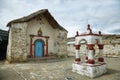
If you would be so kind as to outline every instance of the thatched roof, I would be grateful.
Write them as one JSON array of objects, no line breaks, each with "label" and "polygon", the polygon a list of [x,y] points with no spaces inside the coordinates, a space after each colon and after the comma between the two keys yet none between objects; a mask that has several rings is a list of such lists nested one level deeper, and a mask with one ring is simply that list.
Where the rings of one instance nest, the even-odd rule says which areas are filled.
[{"label": "thatched roof", "polygon": [[63,27],[58,24],[58,23],[50,13],[48,10],[49,9],[44,9],[40,10],[29,15],[21,18],[10,21],[7,25],[9,27],[11,27],[11,24],[16,23],[28,22],[29,21],[38,16],[42,15],[46,18],[50,25],[54,28],[59,28],[59,29],[67,31],[67,30],[63,28]]}]

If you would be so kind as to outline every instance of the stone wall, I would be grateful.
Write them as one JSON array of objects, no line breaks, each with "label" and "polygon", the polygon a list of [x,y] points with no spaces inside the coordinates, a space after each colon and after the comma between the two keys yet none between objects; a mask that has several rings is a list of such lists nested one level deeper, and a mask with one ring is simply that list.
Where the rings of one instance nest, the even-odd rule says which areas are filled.
[{"label": "stone wall", "polygon": [[[104,51],[103,56],[110,57],[120,57],[120,35],[104,35],[102,36],[103,40],[102,39],[104,46]],[[74,41],[74,37],[70,38],[68,38],[67,42],[68,40],[67,49],[67,50],[69,54],[67,55],[71,56],[75,56],[75,52]],[[86,56],[87,48],[86,50],[86,45],[81,45],[80,50],[80,54],[83,55],[85,54]],[[95,52],[96,52],[95,56],[98,56],[99,50],[97,45],[95,45],[94,49],[95,47]],[[70,42],[71,40],[71,44]]]},{"label": "stone wall", "polygon": [[56,29],[56,36],[55,34],[56,38],[55,40],[56,40],[54,44],[56,51],[58,54],[57,53],[58,57],[64,57],[68,55],[67,52],[67,31],[63,31],[63,30]]},{"label": "stone wall", "polygon": [[[104,51],[103,56],[110,57],[116,57],[120,56],[120,44],[114,44],[116,45],[109,44],[111,45],[104,45]],[[71,56],[75,56],[75,49],[74,44],[68,44],[67,49],[67,50],[69,54],[67,55]],[[87,52],[86,45],[81,45],[80,50],[80,54],[83,55],[85,54],[85,56]],[[97,46],[97,44],[95,48],[96,53],[95,56],[98,56],[99,50]]]},{"label": "stone wall", "polygon": [[115,45],[111,44],[109,45],[105,45],[104,48],[104,56],[109,57],[120,57],[120,44],[113,44]]},{"label": "stone wall", "polygon": [[[27,55],[30,55],[30,37],[31,33],[33,35],[37,35],[38,30],[41,28],[43,34],[41,35],[45,36],[49,36],[48,43],[48,54],[51,55],[56,55],[61,57],[62,56],[67,56],[67,31],[59,29],[60,28],[53,28],[47,21],[44,17],[42,17],[42,21],[39,21],[35,18],[32,20],[28,22],[24,23],[16,23],[12,24],[12,26],[8,29],[10,29],[9,32],[9,41],[7,51],[7,60],[10,61],[26,61],[27,57]],[[34,37],[33,40],[32,44],[34,44],[35,40],[39,39],[36,37]],[[34,51],[34,46],[32,46],[32,54],[34,54],[35,50]],[[45,41],[45,45],[46,43],[46,39],[44,38],[39,38]]]},{"label": "stone wall", "polygon": [[26,59],[27,52],[26,49],[26,32],[27,24],[25,23],[15,23],[17,24],[13,24],[10,29],[9,40],[8,46],[7,57],[8,61],[25,61]]}]

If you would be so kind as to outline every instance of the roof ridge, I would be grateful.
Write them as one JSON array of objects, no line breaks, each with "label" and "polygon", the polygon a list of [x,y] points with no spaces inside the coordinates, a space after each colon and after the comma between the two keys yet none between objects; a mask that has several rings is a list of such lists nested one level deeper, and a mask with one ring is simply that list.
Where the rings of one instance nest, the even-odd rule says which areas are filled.
[{"label": "roof ridge", "polygon": [[49,10],[47,9],[43,9],[36,11],[26,16],[20,17],[22,18],[15,19],[11,21],[7,24],[7,26],[11,26],[12,23],[23,22],[24,22],[30,19],[30,18],[34,18],[32,17],[39,15],[41,13],[47,12]]},{"label": "roof ridge", "polygon": [[64,30],[68,32],[67,30],[60,25],[59,24],[51,14],[48,10],[49,9],[43,9],[39,10],[30,14],[26,16],[24,16],[21,18],[16,19],[11,21],[6,25],[10,27],[12,26],[10,25],[14,23],[27,22],[36,17],[36,16],[43,15],[49,23],[53,28],[57,28],[57,27],[62,30]]}]

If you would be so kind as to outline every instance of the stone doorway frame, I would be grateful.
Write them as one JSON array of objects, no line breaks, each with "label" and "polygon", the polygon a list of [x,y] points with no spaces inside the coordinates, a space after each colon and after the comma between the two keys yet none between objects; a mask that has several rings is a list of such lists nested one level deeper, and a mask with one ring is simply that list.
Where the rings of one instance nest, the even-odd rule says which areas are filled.
[{"label": "stone doorway frame", "polygon": [[[39,39],[44,38],[45,39],[44,43],[45,42],[44,48],[45,46],[44,50],[45,49],[44,55],[42,56],[49,56],[48,53],[48,42],[49,36],[45,36],[35,35],[30,35],[30,53],[29,54],[31,58],[35,58],[35,57],[32,52],[33,52],[33,48],[35,48],[35,45],[33,41],[33,38],[36,37],[41,38]],[[35,54],[35,49],[34,52]]]}]

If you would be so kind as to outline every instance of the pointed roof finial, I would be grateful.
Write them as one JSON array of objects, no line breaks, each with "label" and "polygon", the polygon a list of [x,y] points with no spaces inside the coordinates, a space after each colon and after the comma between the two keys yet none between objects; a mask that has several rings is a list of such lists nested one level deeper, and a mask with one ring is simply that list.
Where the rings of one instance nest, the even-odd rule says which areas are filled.
[{"label": "pointed roof finial", "polygon": [[99,32],[98,32],[100,36],[102,35],[100,30]]},{"label": "pointed roof finial", "polygon": [[92,29],[90,28],[90,24],[87,25],[88,28],[87,29],[89,32],[89,34],[92,34]]},{"label": "pointed roof finial", "polygon": [[86,25],[88,26],[87,30],[90,30],[90,24]]},{"label": "pointed roof finial", "polygon": [[79,36],[79,32],[77,30],[76,32],[76,36]]}]

